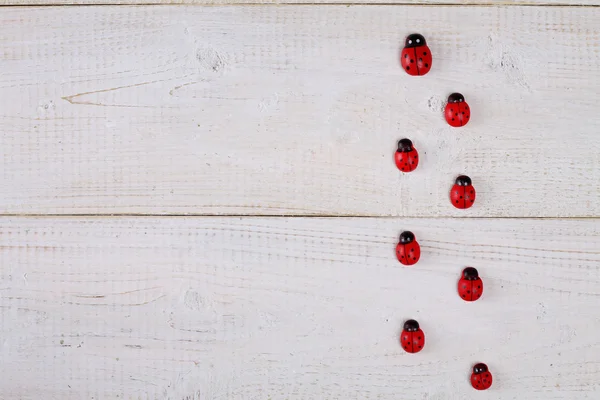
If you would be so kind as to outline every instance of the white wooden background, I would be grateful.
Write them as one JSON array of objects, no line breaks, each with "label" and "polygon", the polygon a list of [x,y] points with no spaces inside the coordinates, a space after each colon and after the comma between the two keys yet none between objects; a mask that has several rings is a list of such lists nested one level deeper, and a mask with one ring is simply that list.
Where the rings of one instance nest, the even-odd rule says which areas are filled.
[{"label": "white wooden background", "polygon": [[[472,399],[597,399],[600,391],[600,268],[600,155],[600,8],[568,5],[599,5],[597,1],[517,1],[538,6],[501,6],[495,1],[448,1],[454,5],[331,5],[234,5],[230,2],[188,1],[226,6],[131,6],[139,1],[0,0],[0,12],[0,399],[334,399],[455,400]],[[427,77],[411,78],[400,69],[397,57],[406,33],[423,32],[433,52],[435,66]],[[445,98],[453,91],[463,92],[473,111],[473,121],[463,129],[450,129],[441,116]],[[482,300],[469,305],[456,296],[456,281],[466,265],[477,267],[486,282]],[[479,193],[473,209],[453,210],[448,200],[448,192],[456,174],[470,174]],[[397,341],[403,320],[416,317],[427,334],[427,348],[417,355],[404,354]],[[401,230],[413,230],[422,246],[421,262],[407,269],[395,261],[394,247]],[[409,136],[422,154],[418,170],[404,177],[392,163],[397,139]],[[495,377],[491,390],[475,394],[468,381],[472,363],[487,362]],[[104,6],[38,7],[44,5],[100,3]]]},{"label": "white wooden background", "polygon": [[[126,7],[8,8],[0,12],[0,33],[3,55],[0,65],[1,131],[0,158],[2,165],[0,207],[8,214],[195,214],[540,217],[589,217],[599,215],[600,166],[600,123],[598,101],[600,90],[600,8],[344,6],[237,7]],[[405,33],[420,30],[429,40],[435,64],[428,77],[411,79],[399,66],[399,53]],[[472,109],[472,121],[462,129],[448,127],[441,112],[449,92],[462,91]],[[457,174],[472,176],[479,200],[468,212],[449,207],[448,193]],[[421,153],[420,169],[406,176],[395,168],[393,158],[397,140],[409,136]]]},{"label": "white wooden background", "polygon": [[350,0],[352,1],[344,0],[0,0],[0,5],[14,5],[18,6],[27,5],[129,5],[133,4],[138,5],[183,5],[187,4],[206,5],[236,5],[240,4],[253,5],[304,4],[316,5],[323,4],[338,4],[353,5],[357,4],[380,5],[422,4],[435,5],[445,5],[449,4],[464,5],[536,5],[559,6],[565,5],[572,6],[596,6],[600,5],[600,0]]},{"label": "white wooden background", "polygon": [[[495,385],[478,399],[594,399],[600,387],[600,350],[598,300],[600,293],[600,226],[593,220],[491,220],[457,219],[183,218],[5,218],[0,233],[2,240],[2,364],[0,372],[5,398],[47,398],[288,399],[322,398],[327,399],[475,399],[468,380],[472,363],[486,361],[494,373]],[[486,283],[483,297],[475,303],[466,303],[456,295],[456,283],[465,264],[477,267]],[[393,255],[398,233],[410,227],[421,241],[422,259],[413,268],[402,267]],[[428,339],[425,349],[417,355],[405,354],[397,340],[404,318],[417,317]]]}]

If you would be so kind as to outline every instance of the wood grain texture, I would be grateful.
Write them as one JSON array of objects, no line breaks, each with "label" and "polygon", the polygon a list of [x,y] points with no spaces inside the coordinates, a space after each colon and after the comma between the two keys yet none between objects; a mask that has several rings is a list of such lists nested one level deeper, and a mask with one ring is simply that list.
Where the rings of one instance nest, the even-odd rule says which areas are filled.
[{"label": "wood grain texture", "polygon": [[[475,395],[468,381],[471,363],[485,361],[494,373],[495,385],[478,399],[593,399],[600,388],[598,297],[600,293],[600,226],[593,220],[525,220],[416,219],[220,218],[3,218],[0,222],[0,397],[4,399],[250,399],[466,399]],[[459,273],[466,264],[478,268],[485,283],[484,297],[472,304],[461,301],[455,292]],[[404,318],[417,317],[427,336],[427,347],[416,356],[403,353],[397,339]],[[422,258],[415,267],[403,267],[394,259],[394,248],[400,230],[412,229],[422,246]]]},{"label": "wood grain texture", "polygon": [[363,4],[400,5],[449,5],[453,4],[458,5],[543,5],[558,6],[562,5],[569,6],[592,6],[600,4],[599,0],[0,0],[0,5],[15,5],[22,6],[27,5],[31,6],[40,5],[239,5],[268,5],[305,4],[309,5],[330,4],[359,5]]},{"label": "wood grain texture", "polygon": [[[410,216],[584,217],[600,215],[600,135],[600,121],[597,95],[600,91],[600,9],[561,8],[409,7],[130,7],[6,8],[0,15],[0,43],[3,53],[0,63],[0,211],[5,214],[168,214],[339,215]],[[434,55],[434,69],[426,77],[410,77],[399,68],[398,56],[404,34],[418,30],[425,34]],[[447,94],[462,91],[473,111],[471,124],[461,130],[447,126],[441,114]],[[470,174],[478,191],[478,202],[468,211],[452,209],[447,196],[456,175]],[[397,139],[411,137],[421,154],[420,169],[404,177],[394,166],[393,156]]]}]

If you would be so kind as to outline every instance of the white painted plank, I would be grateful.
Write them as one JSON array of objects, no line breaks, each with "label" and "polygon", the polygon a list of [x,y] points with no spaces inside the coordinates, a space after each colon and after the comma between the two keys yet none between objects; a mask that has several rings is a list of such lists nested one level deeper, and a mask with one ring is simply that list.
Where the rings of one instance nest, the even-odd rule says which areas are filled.
[{"label": "white painted plank", "polygon": [[394,4],[398,5],[411,4],[420,4],[435,5],[446,4],[469,5],[547,5],[556,6],[560,5],[575,6],[580,6],[599,5],[598,0],[0,0],[0,5],[95,5],[149,5],[153,4],[160,5],[183,5],[187,4],[204,5],[224,5],[247,4],[275,5],[282,4],[378,4],[385,5]]},{"label": "white painted plank", "polygon": [[[0,397],[11,399],[251,399],[464,399],[476,396],[467,379],[472,362],[486,361],[494,373],[495,384],[488,392],[476,394],[480,399],[593,399],[600,388],[598,297],[600,293],[600,227],[595,220],[430,219],[178,218],[3,218],[0,222]],[[402,353],[397,338],[404,318],[417,317],[428,336],[425,350],[415,356]],[[471,305],[460,300],[455,292],[459,272],[467,265],[478,268],[486,286],[483,297]],[[397,236],[402,229],[412,229],[422,246],[422,259],[413,267],[402,267],[393,256]]]},{"label": "white painted plank", "polygon": [[[0,211],[5,214],[146,213],[296,215],[507,216],[599,216],[600,119],[597,95],[600,91],[600,8],[378,7],[109,7],[6,8],[0,15],[0,131]],[[399,68],[398,55],[404,35],[417,30],[426,35],[435,58],[433,72],[422,78],[409,77]],[[473,111],[473,121],[463,129],[448,128],[440,113],[445,97],[454,90],[464,93]],[[456,174],[470,174],[478,191],[478,202],[467,212],[452,209],[447,195]],[[406,136],[412,139],[422,154],[420,169],[404,177],[392,164],[396,140]]]}]

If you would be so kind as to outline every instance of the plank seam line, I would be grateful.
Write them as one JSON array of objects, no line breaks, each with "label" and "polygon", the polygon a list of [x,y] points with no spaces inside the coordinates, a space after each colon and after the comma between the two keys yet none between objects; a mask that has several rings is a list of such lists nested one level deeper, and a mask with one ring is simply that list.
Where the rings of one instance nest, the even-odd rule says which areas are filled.
[{"label": "plank seam line", "polygon": [[311,218],[325,218],[329,219],[338,218],[373,219],[445,219],[468,220],[598,220],[600,217],[596,216],[552,217],[525,217],[485,216],[462,217],[450,216],[395,216],[385,215],[381,216],[375,215],[330,214],[297,214],[293,215],[277,214],[263,214],[259,215],[237,214],[151,214],[129,213],[105,214],[82,213],[80,214],[0,214],[0,220],[3,218],[118,218],[122,217],[127,218],[302,218],[306,219]]},{"label": "plank seam line", "polygon": [[120,3],[116,4],[106,3],[78,4],[66,4],[47,3],[25,4],[0,4],[0,8],[27,8],[60,7],[103,7],[107,6],[118,7],[162,6],[226,7],[235,6],[237,7],[254,6],[261,6],[265,7],[272,6],[357,6],[402,6],[425,7],[521,7],[551,7],[574,8],[599,8],[600,4],[576,4],[522,3],[507,2],[497,3],[445,3],[439,2],[423,4],[419,3],[361,3],[357,2],[337,3],[332,2],[316,3],[299,3],[296,2],[292,3],[208,3],[204,4],[198,3]]}]

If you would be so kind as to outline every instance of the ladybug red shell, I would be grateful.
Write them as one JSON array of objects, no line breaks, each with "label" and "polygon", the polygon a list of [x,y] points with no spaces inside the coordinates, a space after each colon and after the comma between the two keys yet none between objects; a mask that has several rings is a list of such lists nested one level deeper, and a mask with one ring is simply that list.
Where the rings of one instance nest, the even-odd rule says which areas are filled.
[{"label": "ladybug red shell", "polygon": [[417,321],[411,319],[405,322],[403,331],[400,336],[400,342],[402,347],[406,352],[411,353],[417,353],[421,351],[424,347],[425,343],[425,336],[422,330],[421,330]]},{"label": "ladybug red shell", "polygon": [[487,365],[482,363],[477,363],[473,368],[473,372],[471,376],[471,383],[473,387],[478,390],[485,390],[491,387],[492,383],[492,376],[488,369]]},{"label": "ladybug red shell", "polygon": [[396,254],[399,261],[404,265],[414,265],[419,261],[420,257],[420,247],[413,233],[409,231],[404,231],[400,236],[399,242],[396,247]]},{"label": "ladybug red shell", "polygon": [[474,301],[478,300],[481,296],[483,292],[483,283],[480,277],[479,277],[477,269],[472,267],[468,267],[463,270],[462,275],[458,283],[458,291],[459,295],[463,300],[468,301]]},{"label": "ladybug red shell", "polygon": [[403,139],[398,142],[398,149],[395,154],[395,161],[397,168],[404,172],[410,172],[414,170],[418,165],[418,153],[409,139]]},{"label": "ladybug red shell", "polygon": [[400,59],[403,69],[410,75],[415,76],[419,76],[427,74],[431,70],[432,60],[431,52],[427,45],[424,37],[419,34],[411,34],[406,38],[405,45],[401,53]]},{"label": "ladybug red shell", "polygon": [[465,125],[469,122],[470,118],[470,109],[468,105],[465,100],[463,95],[459,93],[452,93],[448,98],[448,102],[445,108],[445,118],[448,124],[454,127],[460,127]]},{"label": "ladybug red shell", "polygon": [[470,208],[473,204],[475,200],[476,196],[476,192],[469,177],[464,175],[460,175],[462,176],[457,177],[455,183],[452,188],[450,192],[450,196],[451,202],[455,207],[461,209],[465,209]]}]

